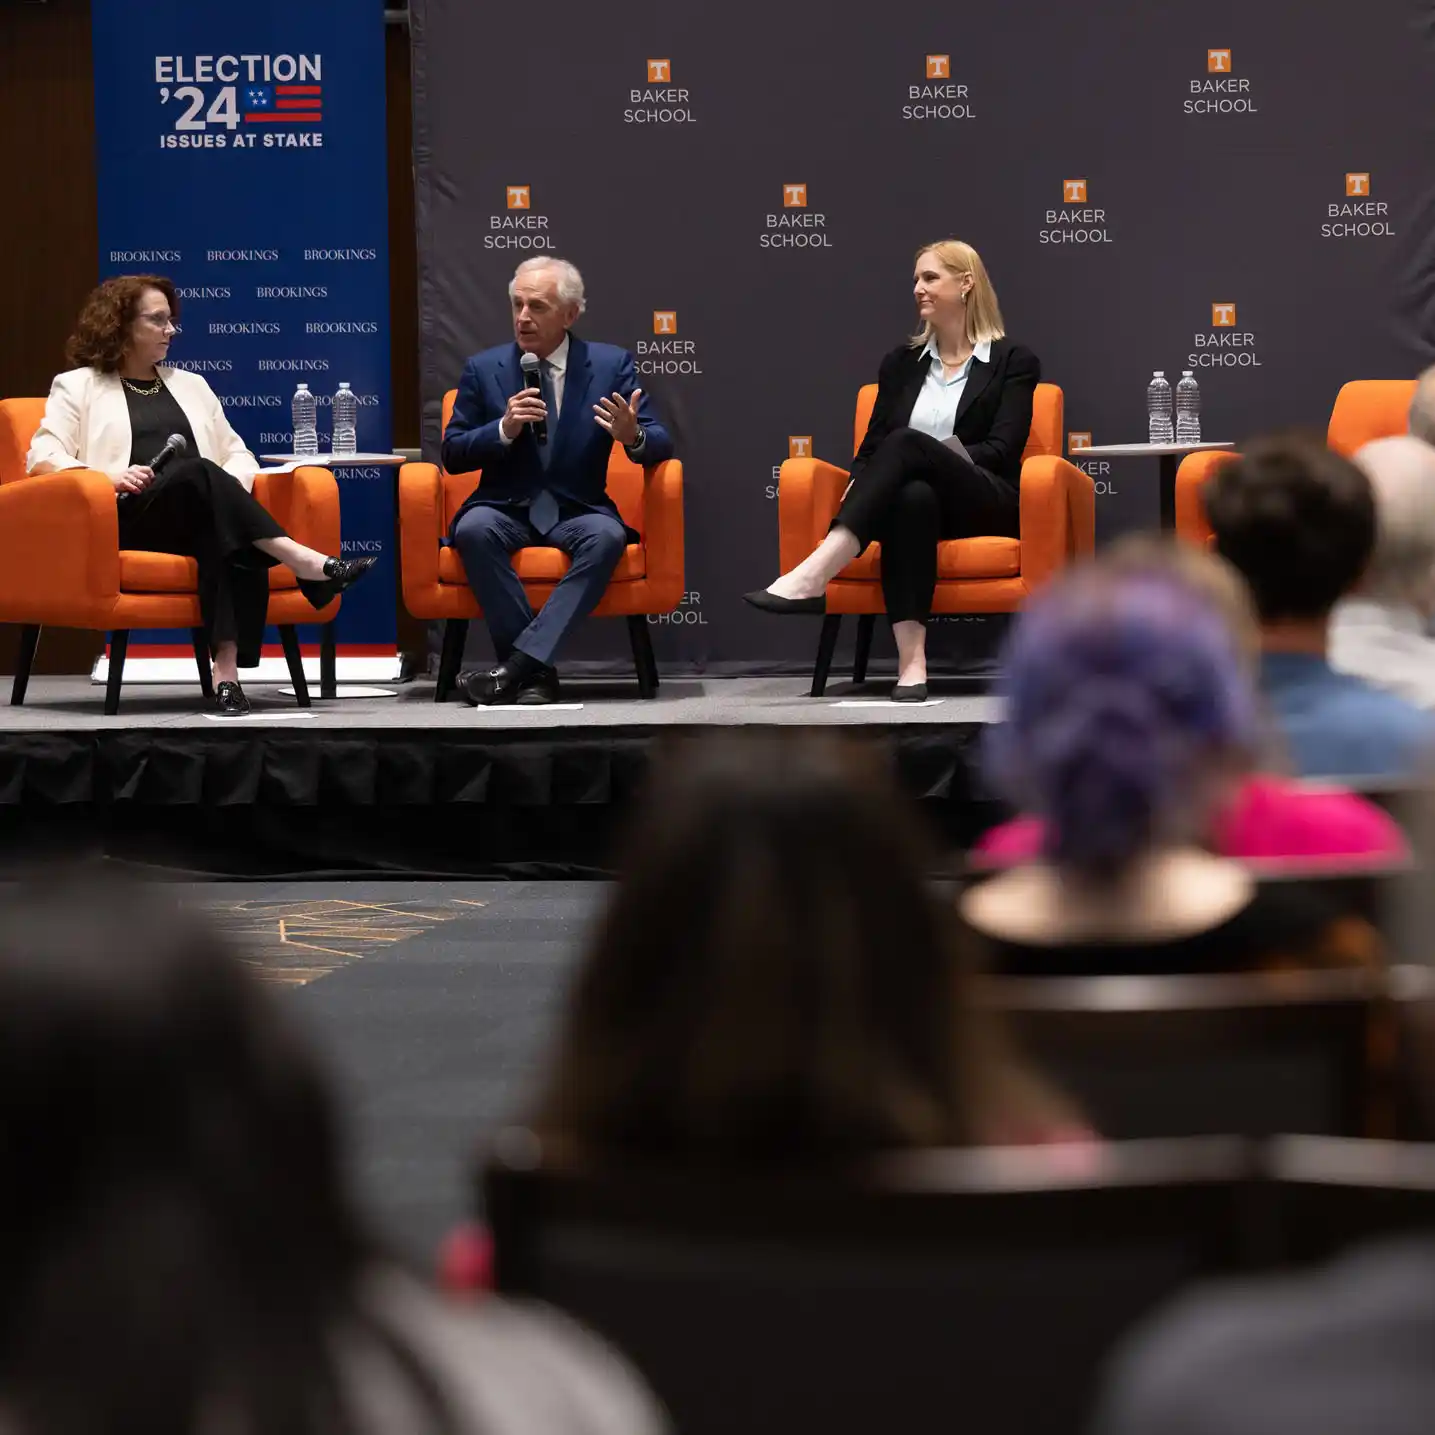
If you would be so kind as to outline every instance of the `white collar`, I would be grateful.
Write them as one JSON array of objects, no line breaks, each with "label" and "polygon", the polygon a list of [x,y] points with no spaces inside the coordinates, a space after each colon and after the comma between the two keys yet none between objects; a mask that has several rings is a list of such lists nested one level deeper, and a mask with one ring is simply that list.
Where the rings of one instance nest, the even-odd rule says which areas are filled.
[{"label": "white collar", "polygon": [[551,371],[561,373],[565,372],[570,343],[570,336],[566,331],[560,343],[544,361],[550,366]]},{"label": "white collar", "polygon": [[[977,343],[974,347],[972,357],[977,361],[985,364],[990,362],[991,341],[984,340]],[[940,363],[938,348],[937,337],[934,333],[922,350],[923,357],[937,357]]]}]

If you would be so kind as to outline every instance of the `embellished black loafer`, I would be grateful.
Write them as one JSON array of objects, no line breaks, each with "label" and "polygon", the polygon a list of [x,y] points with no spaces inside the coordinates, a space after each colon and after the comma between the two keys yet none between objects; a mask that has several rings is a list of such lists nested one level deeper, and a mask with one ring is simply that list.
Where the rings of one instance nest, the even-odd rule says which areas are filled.
[{"label": "embellished black loafer", "polygon": [[217,684],[211,704],[212,711],[221,716],[230,717],[237,717],[249,714],[252,709],[238,681],[225,681]]},{"label": "embellished black loafer", "polygon": [[377,555],[370,555],[351,560],[335,557],[328,558],[324,565],[324,580],[299,580],[298,587],[310,603],[317,609],[321,609],[370,571],[378,560]]}]

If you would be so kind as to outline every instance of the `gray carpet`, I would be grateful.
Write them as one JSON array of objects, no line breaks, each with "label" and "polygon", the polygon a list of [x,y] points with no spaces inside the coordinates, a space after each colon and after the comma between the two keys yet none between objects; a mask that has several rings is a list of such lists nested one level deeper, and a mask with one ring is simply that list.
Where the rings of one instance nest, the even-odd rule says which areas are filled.
[{"label": "gray carpet", "polygon": [[358,1190],[384,1236],[411,1257],[427,1261],[447,1229],[473,1209],[472,1178],[480,1143],[524,1110],[569,976],[607,888],[599,883],[360,883],[206,884],[185,888],[186,897],[235,932],[264,976],[285,983],[279,997],[301,1015],[335,1076],[351,1141]]},{"label": "gray carpet", "polygon": [[[392,686],[394,697],[319,699],[312,684],[313,706],[305,713],[274,684],[245,686],[255,715],[233,726],[270,723],[295,729],[405,727],[522,729],[586,726],[916,723],[961,723],[993,720],[997,700],[972,693],[971,684],[958,679],[934,683],[932,696],[925,705],[890,703],[891,677],[874,678],[859,689],[846,680],[832,682],[822,699],[807,697],[808,678],[785,676],[758,678],[675,678],[664,680],[654,701],[641,701],[632,682],[607,679],[565,681],[562,707],[471,708],[458,701],[435,705],[431,680]],[[24,707],[0,706],[0,732],[149,728],[218,727],[220,720],[203,716],[197,685],[125,685],[118,715],[103,716],[103,688],[84,677],[32,678]]]}]

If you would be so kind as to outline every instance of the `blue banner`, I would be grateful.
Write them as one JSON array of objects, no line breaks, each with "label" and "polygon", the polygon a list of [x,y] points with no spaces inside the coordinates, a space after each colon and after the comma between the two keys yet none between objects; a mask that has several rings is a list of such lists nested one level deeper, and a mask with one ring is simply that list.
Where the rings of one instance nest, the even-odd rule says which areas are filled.
[{"label": "blue banner", "polygon": [[[220,397],[231,423],[260,458],[292,449],[290,402],[297,383],[306,381],[318,400],[320,448],[329,448],[329,405],[342,380],[358,395],[358,449],[386,453],[391,447],[384,38],[381,8],[342,0],[253,0],[226,6],[179,0],[93,0],[100,274],[153,273],[172,278],[181,298],[180,324],[169,362],[201,373]],[[393,652],[395,641],[394,469],[352,466],[339,469],[344,553],[382,555],[377,571],[344,597],[335,635],[342,649]]]}]

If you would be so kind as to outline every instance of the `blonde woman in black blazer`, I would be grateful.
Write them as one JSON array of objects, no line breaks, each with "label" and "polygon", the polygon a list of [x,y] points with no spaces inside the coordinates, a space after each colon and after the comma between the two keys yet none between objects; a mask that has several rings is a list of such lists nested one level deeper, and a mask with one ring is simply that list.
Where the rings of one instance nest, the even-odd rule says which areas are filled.
[{"label": "blonde woman in black blazer", "polygon": [[959,240],[945,240],[920,250],[914,265],[914,295],[921,327],[908,343],[888,354],[880,364],[878,393],[867,433],[854,460],[851,481],[829,533],[807,559],[764,590],[745,595],[748,602],[768,612],[825,612],[825,586],[874,540],[882,543],[881,577],[886,609],[898,647],[897,701],[926,700],[925,635],[936,578],[937,545],[940,540],[981,535],[1018,536],[1021,458],[1030,430],[1034,390],[1040,378],[1040,363],[1030,350],[1006,338],[996,295],[977,251]]}]

